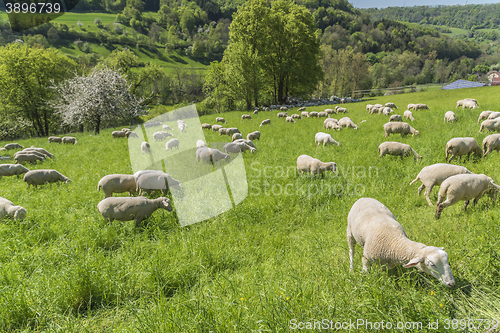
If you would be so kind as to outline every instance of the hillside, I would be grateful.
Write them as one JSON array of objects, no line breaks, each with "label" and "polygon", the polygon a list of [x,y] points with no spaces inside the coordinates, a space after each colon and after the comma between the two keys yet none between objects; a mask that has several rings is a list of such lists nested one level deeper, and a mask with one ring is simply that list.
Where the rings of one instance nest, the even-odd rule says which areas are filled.
[{"label": "hillside", "polygon": [[[447,91],[442,90],[376,98],[345,105],[358,128],[329,132],[342,146],[315,146],[314,133],[324,131],[322,118],[307,118],[292,124],[276,117],[276,111],[260,112],[250,121],[241,121],[241,112],[229,112],[224,115],[228,125],[238,127],[244,135],[257,129],[262,133],[255,153],[243,153],[248,191],[243,203],[218,216],[187,227],[179,227],[175,211],[157,211],[138,228],[131,222],[106,222],[95,208],[104,196],[96,187],[100,177],[114,173],[132,174],[129,146],[141,143],[122,139],[111,139],[111,127],[98,134],[74,133],[78,140],[76,145],[48,144],[46,137],[18,141],[23,145],[44,147],[55,155],[42,164],[30,165],[30,169],[54,168],[71,179],[71,183],[46,185],[28,189],[22,179],[3,177],[2,196],[27,209],[27,218],[22,221],[4,220],[0,225],[0,331],[33,331],[194,332],[198,331],[247,332],[260,330],[287,331],[299,323],[320,321],[324,318],[341,323],[362,319],[369,322],[412,323],[415,332],[446,332],[454,320],[473,318],[499,320],[498,268],[500,229],[498,223],[500,216],[499,203],[486,196],[463,212],[461,203],[446,208],[439,220],[434,220],[434,211],[417,192],[418,185],[408,185],[425,165],[444,162],[444,147],[449,138],[470,136],[481,142],[489,133],[478,133],[477,117],[482,110],[497,110],[499,86]],[[369,273],[361,273],[362,254],[358,246],[354,260],[355,272],[349,272],[349,257],[345,233],[348,213],[353,203],[361,197],[373,197],[387,206],[402,225],[411,240],[445,248],[457,287],[447,288],[434,278],[413,268],[387,272],[375,265]],[[431,110],[415,111],[412,126],[421,132],[416,137],[385,136],[382,127],[388,118],[382,115],[367,115],[365,104],[395,102],[401,115],[407,103],[426,103]],[[301,153],[337,163],[337,171],[322,178],[296,175],[296,159]],[[388,155],[378,160],[377,146],[383,141],[397,141],[409,144],[424,158],[420,161]],[[484,173],[499,181],[498,154],[492,154],[483,159],[452,161],[476,173]],[[454,109],[456,101],[466,97],[476,98],[481,106],[475,110]],[[204,137],[211,146],[230,139],[207,130]],[[451,109],[457,113],[457,122],[444,124],[442,114]],[[199,122],[215,124],[215,115],[200,117]],[[272,125],[259,128],[258,124],[267,117]],[[152,142],[153,149],[163,149],[164,142]],[[190,134],[174,132],[181,142]],[[187,119],[190,132],[198,119]],[[481,332],[493,325],[482,321]],[[438,191],[435,187],[430,200],[436,201]],[[439,330],[427,326],[439,321]]]}]

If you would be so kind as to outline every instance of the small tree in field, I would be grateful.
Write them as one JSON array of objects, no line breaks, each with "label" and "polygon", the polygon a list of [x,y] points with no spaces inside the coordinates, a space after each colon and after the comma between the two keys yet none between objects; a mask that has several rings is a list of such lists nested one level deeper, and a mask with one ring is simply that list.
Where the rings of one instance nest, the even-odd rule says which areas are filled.
[{"label": "small tree in field", "polygon": [[94,128],[95,134],[99,134],[100,125],[102,121],[122,119],[128,119],[148,113],[141,107],[142,99],[138,99],[129,92],[129,85],[120,73],[107,67],[95,67],[88,76],[76,76],[72,79],[67,80],[55,87],[58,93],[58,98],[53,105],[58,111],[62,119],[64,125],[77,126],[86,122],[90,123]]}]

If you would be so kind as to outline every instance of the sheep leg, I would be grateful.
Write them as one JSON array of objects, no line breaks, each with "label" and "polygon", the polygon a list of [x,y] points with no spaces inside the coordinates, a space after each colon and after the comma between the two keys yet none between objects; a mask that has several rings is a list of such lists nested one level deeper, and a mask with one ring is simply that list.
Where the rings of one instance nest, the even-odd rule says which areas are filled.
[{"label": "sheep leg", "polygon": [[[463,211],[464,210],[465,211],[469,203],[469,200],[466,200],[464,203]],[[475,201],[474,199],[474,205],[475,203],[476,199]]]},{"label": "sheep leg", "polygon": [[433,206],[433,205],[431,201],[430,200],[430,194],[433,188],[434,184],[431,184],[431,185],[427,187],[425,192],[424,194],[428,203],[432,208]]},{"label": "sheep leg", "polygon": [[353,262],[353,260],[355,252],[355,247],[356,243],[355,239],[350,232],[348,232],[347,237],[349,248],[350,266],[350,270],[353,271],[354,271]]},{"label": "sheep leg", "polygon": [[448,197],[444,202],[440,203],[440,200],[443,198],[439,198],[437,203],[436,206],[435,218],[438,219],[440,218],[441,213],[443,209],[456,203],[459,200],[453,199],[450,200]]},{"label": "sheep leg", "polygon": [[362,259],[363,267],[363,272],[368,272],[371,266],[371,261],[369,260],[363,255]]},{"label": "sheep leg", "polygon": [[418,189],[418,195],[420,196],[423,189],[427,187],[422,183],[422,184]]}]

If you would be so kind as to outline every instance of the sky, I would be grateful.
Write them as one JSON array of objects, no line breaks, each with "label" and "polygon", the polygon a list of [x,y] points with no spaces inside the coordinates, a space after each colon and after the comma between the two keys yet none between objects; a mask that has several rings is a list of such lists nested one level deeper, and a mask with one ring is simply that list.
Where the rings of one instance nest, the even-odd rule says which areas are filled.
[{"label": "sky", "polygon": [[448,5],[454,5],[477,4],[496,3],[500,3],[500,0],[375,0],[377,1],[369,0],[348,0],[355,8],[377,8],[413,6],[425,6]]}]

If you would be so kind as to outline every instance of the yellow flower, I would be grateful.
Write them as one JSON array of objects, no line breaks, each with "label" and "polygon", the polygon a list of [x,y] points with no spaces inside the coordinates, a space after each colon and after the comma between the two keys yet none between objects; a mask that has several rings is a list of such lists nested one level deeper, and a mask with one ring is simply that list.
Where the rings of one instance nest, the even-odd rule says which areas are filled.
[{"label": "yellow flower", "polygon": [[286,300],[289,300],[291,298],[287,297],[286,296]]},{"label": "yellow flower", "polygon": [[440,303],[440,307],[443,307],[443,305],[444,304]]},{"label": "yellow flower", "polygon": [[240,298],[241,301],[244,301],[244,298]]},{"label": "yellow flower", "polygon": [[434,295],[434,293],[432,290],[430,294],[432,295],[430,296]]},{"label": "yellow flower", "polygon": [[285,293],[281,292],[281,296],[282,295]]}]

